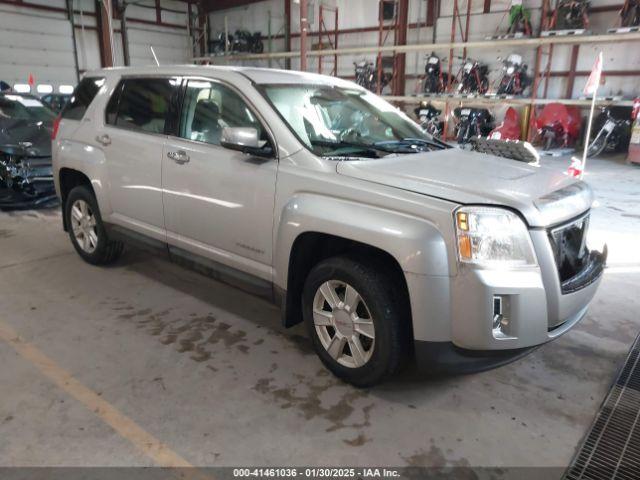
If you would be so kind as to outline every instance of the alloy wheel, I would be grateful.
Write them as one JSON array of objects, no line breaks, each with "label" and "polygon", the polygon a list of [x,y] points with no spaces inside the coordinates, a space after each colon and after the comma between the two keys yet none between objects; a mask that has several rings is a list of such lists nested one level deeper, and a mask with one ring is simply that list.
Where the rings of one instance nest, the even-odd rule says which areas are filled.
[{"label": "alloy wheel", "polygon": [[89,204],[85,200],[79,199],[72,204],[70,214],[71,226],[74,237],[79,247],[85,252],[90,254],[96,250],[98,243],[98,238],[96,224],[96,217]]},{"label": "alloy wheel", "polygon": [[365,302],[357,290],[347,283],[339,280],[329,280],[320,285],[315,294],[313,304],[313,319],[316,332],[323,347],[334,360],[345,367],[354,368],[362,367],[370,360],[374,350],[375,340],[375,330],[372,316]]}]

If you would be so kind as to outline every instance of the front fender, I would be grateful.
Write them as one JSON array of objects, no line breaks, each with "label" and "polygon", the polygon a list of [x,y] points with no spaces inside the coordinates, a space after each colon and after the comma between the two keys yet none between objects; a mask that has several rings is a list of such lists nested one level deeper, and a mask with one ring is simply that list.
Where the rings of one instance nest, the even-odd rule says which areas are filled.
[{"label": "front fender", "polygon": [[332,235],[359,242],[381,249],[394,257],[404,272],[421,275],[440,276],[450,276],[449,256],[445,239],[434,222],[408,214],[400,213],[377,206],[364,204],[314,193],[301,193],[292,197],[282,210],[275,240],[275,284],[286,290],[289,258],[294,242],[299,235],[306,232],[315,232]]}]

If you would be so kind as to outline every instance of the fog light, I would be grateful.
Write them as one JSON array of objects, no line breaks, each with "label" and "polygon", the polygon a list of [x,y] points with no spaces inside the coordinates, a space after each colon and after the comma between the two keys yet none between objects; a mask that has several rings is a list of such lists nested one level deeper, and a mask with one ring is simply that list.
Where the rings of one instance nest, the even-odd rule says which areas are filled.
[{"label": "fog light", "polygon": [[493,295],[493,331],[494,337],[500,337],[509,336],[510,332],[510,322],[509,309],[510,305],[509,296],[499,295]]}]

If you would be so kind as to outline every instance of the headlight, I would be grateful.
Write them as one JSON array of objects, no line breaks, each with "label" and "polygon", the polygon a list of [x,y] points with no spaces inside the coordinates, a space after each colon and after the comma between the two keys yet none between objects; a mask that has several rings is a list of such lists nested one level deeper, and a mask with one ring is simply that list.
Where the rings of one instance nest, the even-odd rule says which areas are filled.
[{"label": "headlight", "polygon": [[537,264],[535,255],[528,231],[523,221],[514,213],[506,209],[487,207],[462,207],[456,211],[455,217],[458,251],[458,257],[461,262],[475,264],[491,268],[532,266]]}]

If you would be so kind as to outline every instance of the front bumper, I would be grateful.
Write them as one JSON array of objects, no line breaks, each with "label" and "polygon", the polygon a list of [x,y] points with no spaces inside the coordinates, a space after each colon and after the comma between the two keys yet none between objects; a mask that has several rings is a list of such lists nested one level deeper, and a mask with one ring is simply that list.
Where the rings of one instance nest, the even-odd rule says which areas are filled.
[{"label": "front bumper", "polygon": [[18,162],[11,163],[5,162],[0,165],[0,209],[15,209],[32,208],[44,206],[52,206],[57,203],[57,199],[53,181],[51,157],[35,157],[33,158],[23,158]]},{"label": "front bumper", "polygon": [[[606,256],[606,248],[604,253],[593,252],[582,276],[582,284],[575,283],[569,291],[561,284],[550,243],[545,230],[532,230],[531,235],[539,266],[518,270],[501,271],[485,270],[464,265],[460,268],[457,276],[452,278],[451,295],[451,341],[456,347],[472,350],[514,350],[533,347],[554,339],[566,332],[583,318],[601,280]],[[496,298],[504,313],[504,322],[496,329]]]}]

